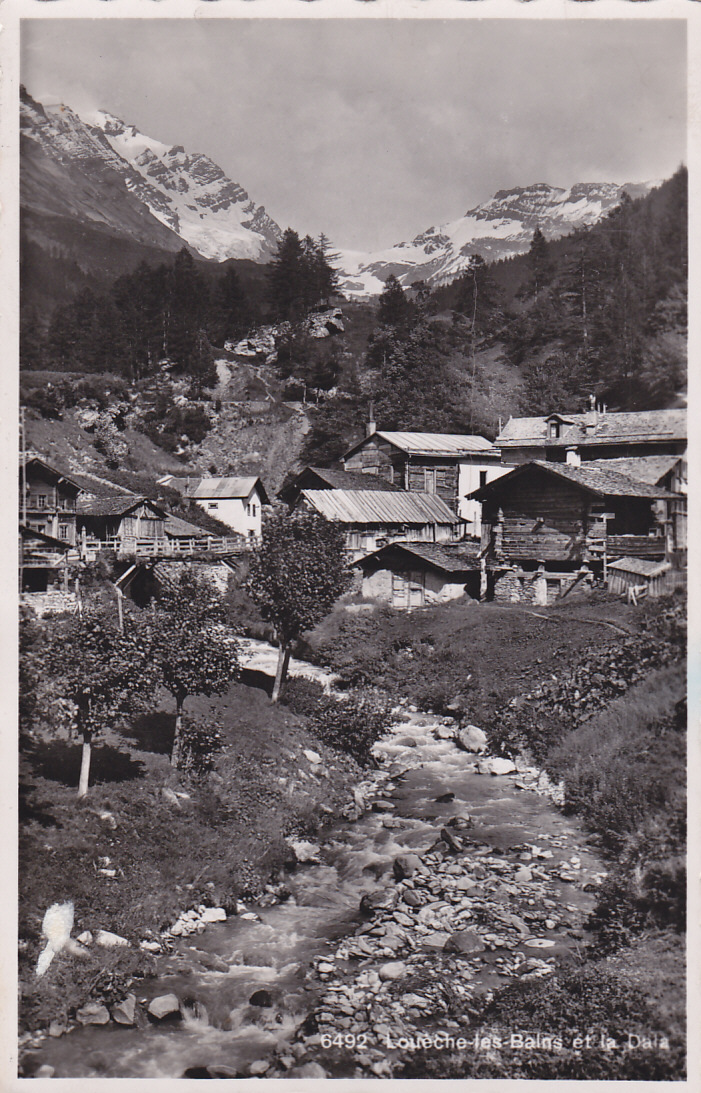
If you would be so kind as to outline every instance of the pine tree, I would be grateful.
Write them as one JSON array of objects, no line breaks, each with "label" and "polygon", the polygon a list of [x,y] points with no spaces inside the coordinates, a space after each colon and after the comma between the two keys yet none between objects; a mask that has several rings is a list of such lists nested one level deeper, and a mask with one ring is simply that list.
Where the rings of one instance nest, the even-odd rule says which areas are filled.
[{"label": "pine tree", "polygon": [[379,299],[378,308],[378,321],[381,325],[398,329],[407,329],[410,324],[412,315],[412,308],[399,281],[394,274],[390,274],[384,283],[384,287]]}]

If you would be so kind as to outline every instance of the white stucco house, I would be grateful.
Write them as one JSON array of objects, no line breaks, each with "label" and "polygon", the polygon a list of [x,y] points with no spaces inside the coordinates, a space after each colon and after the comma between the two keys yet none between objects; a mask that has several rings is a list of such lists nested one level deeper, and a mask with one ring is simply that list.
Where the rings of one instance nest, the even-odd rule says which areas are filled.
[{"label": "white stucco house", "polygon": [[251,539],[258,539],[262,533],[262,506],[269,503],[268,496],[259,477],[232,477],[178,478],[172,475],[159,479],[159,484],[179,490],[184,496],[194,501],[209,514],[227,525],[233,530]]}]

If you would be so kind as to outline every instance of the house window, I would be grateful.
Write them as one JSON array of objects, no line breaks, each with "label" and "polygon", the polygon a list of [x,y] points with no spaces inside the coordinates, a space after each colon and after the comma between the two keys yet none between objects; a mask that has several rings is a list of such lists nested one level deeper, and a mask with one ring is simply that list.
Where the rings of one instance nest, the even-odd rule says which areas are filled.
[{"label": "house window", "polygon": [[560,423],[556,421],[549,423],[549,438],[554,439],[559,438],[560,434]]},{"label": "house window", "polygon": [[64,540],[68,539],[69,526],[66,524],[59,524],[59,539]]},{"label": "house window", "polygon": [[37,504],[38,508],[43,509],[47,507],[47,498],[46,494],[39,494],[37,498]]},{"label": "house window", "polygon": [[480,488],[486,486],[487,482],[487,470],[480,470],[479,475],[479,484]]},{"label": "house window", "polygon": [[208,505],[208,509],[211,510],[217,510],[218,508],[218,502],[209,502]]}]

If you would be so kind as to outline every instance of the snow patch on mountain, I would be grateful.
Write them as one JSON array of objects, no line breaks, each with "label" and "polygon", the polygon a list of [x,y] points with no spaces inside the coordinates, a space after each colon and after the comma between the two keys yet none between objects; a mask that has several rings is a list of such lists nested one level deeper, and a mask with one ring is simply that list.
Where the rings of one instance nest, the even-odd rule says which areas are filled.
[{"label": "snow patch on mountain", "polygon": [[467,267],[472,255],[479,254],[487,261],[494,261],[528,251],[535,228],[539,227],[547,239],[555,239],[576,229],[594,224],[619,204],[624,191],[634,198],[648,193],[658,182],[622,185],[612,183],[578,183],[568,189],[554,187],[545,183],[499,191],[484,203],[468,210],[464,216],[454,221],[427,229],[409,242],[402,242],[382,251],[370,253],[344,251],[340,253],[341,288],[348,296],[359,297],[379,293],[387,277],[393,274],[406,286],[419,279],[433,285],[448,283]]},{"label": "snow patch on mountain", "polygon": [[134,169],[164,200],[149,204],[153,215],[169,226],[204,257],[220,261],[233,257],[264,261],[272,255],[282,234],[279,227],[267,214],[264,207],[256,205],[242,186],[232,181],[217,164],[201,153],[189,153],[181,146],[170,146],[143,134],[135,127],[103,110],[84,115],[84,123],[103,134],[112,149]]}]

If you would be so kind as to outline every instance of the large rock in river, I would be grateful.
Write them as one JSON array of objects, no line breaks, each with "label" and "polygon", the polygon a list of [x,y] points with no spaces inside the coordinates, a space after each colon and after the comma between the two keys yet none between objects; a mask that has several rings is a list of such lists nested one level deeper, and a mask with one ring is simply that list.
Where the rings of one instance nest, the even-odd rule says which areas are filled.
[{"label": "large rock in river", "polygon": [[468,725],[458,731],[456,739],[460,747],[465,750],[472,753],[480,753],[486,750],[488,742],[486,733],[478,727],[473,725]]}]

